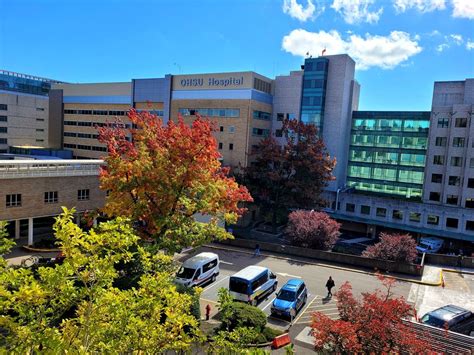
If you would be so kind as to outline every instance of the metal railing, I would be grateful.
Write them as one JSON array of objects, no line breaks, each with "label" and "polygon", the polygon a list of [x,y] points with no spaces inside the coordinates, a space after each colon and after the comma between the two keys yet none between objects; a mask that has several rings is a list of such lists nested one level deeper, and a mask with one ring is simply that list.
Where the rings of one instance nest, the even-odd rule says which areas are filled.
[{"label": "metal railing", "polygon": [[64,82],[52,79],[26,74],[9,71],[1,69],[0,70],[0,74],[8,75],[8,76],[26,79],[28,79],[49,83],[66,83]]},{"label": "metal railing", "polygon": [[105,164],[103,160],[61,160],[0,160],[0,179],[28,178],[35,177],[50,177],[73,176],[90,176],[99,175],[100,167]]}]

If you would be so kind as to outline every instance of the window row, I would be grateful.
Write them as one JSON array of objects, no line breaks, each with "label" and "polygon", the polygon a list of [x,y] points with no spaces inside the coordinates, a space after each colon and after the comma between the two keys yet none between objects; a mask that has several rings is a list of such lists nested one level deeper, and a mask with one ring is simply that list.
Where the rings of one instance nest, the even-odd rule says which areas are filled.
[{"label": "window row", "polygon": [[127,129],[133,128],[136,129],[137,127],[135,124],[131,125],[130,124],[116,123],[110,123],[86,121],[64,121],[64,125],[69,126],[91,127],[119,127]]},{"label": "window row", "polygon": [[296,114],[288,113],[277,113],[277,121],[283,121],[285,119],[291,120],[296,119]]},{"label": "window row", "polygon": [[[452,156],[450,160],[450,166],[457,167],[463,167],[465,164],[465,158],[457,156]],[[446,160],[444,155],[434,155],[433,158],[433,164],[436,165],[444,165],[446,164]],[[470,158],[469,164],[469,168],[474,168],[474,158]]]},{"label": "window row", "polygon": [[88,110],[68,109],[64,109],[64,114],[68,114],[89,115],[101,115],[120,116],[126,116],[128,111],[120,110]]},{"label": "window row", "polygon": [[[234,144],[233,143],[229,143],[228,149],[231,150],[235,149],[234,148]],[[224,143],[220,142],[218,144],[218,149],[221,150],[223,149],[223,144]]]},{"label": "window row", "polygon": [[352,126],[352,130],[379,130],[400,131],[411,132],[409,131],[418,132],[428,132],[429,126],[429,120],[391,119],[353,119]]},{"label": "window row", "polygon": [[[448,179],[448,185],[453,186],[461,186],[463,185],[462,181],[463,179],[461,177],[457,176],[449,176]],[[443,179],[443,174],[440,174],[434,173],[431,178],[431,182],[433,183],[437,183],[441,184]],[[468,178],[467,181],[467,187],[470,188],[474,188],[474,178]]]},{"label": "window row", "polygon": [[305,73],[307,71],[323,71],[327,68],[326,63],[322,61],[315,62],[311,62],[307,61],[309,62],[305,62],[304,69]]},{"label": "window row", "polygon": [[396,152],[384,152],[368,150],[352,149],[350,150],[349,159],[350,161],[354,161],[370,163],[383,164],[401,165],[414,166],[425,166],[425,162],[426,158],[425,154],[398,153]]},{"label": "window row", "polygon": [[75,149],[87,150],[94,151],[106,152],[107,150],[107,148],[106,147],[94,146],[81,145],[77,144],[72,144],[64,143],[64,148]]},{"label": "window row", "polygon": [[181,108],[177,111],[183,116],[193,116],[198,114],[202,116],[209,117],[240,117],[240,109],[226,108],[218,108],[214,109],[210,108],[198,108],[194,109],[186,108]]},{"label": "window row", "polygon": [[[228,129],[228,133],[235,133],[235,126],[229,126]],[[224,132],[225,130],[224,126],[220,126],[219,130],[220,132]]]},{"label": "window row", "polygon": [[[445,226],[448,228],[453,228],[457,229],[459,224],[459,220],[457,218],[447,217],[445,221]],[[419,212],[408,212],[408,218],[410,222],[420,223],[422,219],[422,214]],[[430,225],[439,225],[440,217],[437,215],[427,215],[426,223]],[[383,207],[376,207],[375,213],[376,217],[385,218],[388,216],[388,209]],[[393,209],[391,215],[392,219],[397,220],[403,220],[405,211]],[[371,215],[371,206],[365,205],[360,205],[359,213],[366,215]],[[353,203],[346,203],[345,212],[356,213],[356,205]],[[466,223],[466,230],[474,231],[474,220],[467,220]]]},{"label": "window row", "polygon": [[0,115],[0,122],[7,122],[7,116],[3,115]]},{"label": "window row", "polygon": [[7,142],[7,138],[0,138],[0,144],[9,144]]},{"label": "window row", "polygon": [[[22,207],[22,194],[6,194],[6,207]],[[57,203],[59,200],[58,195],[58,191],[49,191],[44,193],[44,203],[48,204]],[[79,201],[90,200],[90,189],[78,189],[77,192],[77,200]]]},{"label": "window row", "polygon": [[94,139],[98,139],[99,135],[95,134],[82,133],[70,132],[64,132],[64,136],[67,137],[74,137],[83,138]]},{"label": "window row", "polygon": [[254,78],[254,89],[270,94],[271,94],[271,83],[265,81],[258,78]]},{"label": "window row", "polygon": [[302,106],[321,106],[322,104],[322,97],[318,95],[319,96],[303,96],[302,101]]},{"label": "window row", "polygon": [[[464,128],[468,127],[468,118],[466,117],[457,117],[459,118],[455,118],[454,121],[455,127],[460,128]],[[450,121],[449,118],[438,118],[437,123],[437,127],[440,128],[448,128],[449,126]]]},{"label": "window row", "polygon": [[351,135],[351,145],[356,146],[380,147],[393,148],[421,149],[426,149],[427,143],[427,137],[404,137],[393,135],[371,134],[363,134],[357,133]]},{"label": "window row", "polygon": [[267,120],[271,120],[271,113],[269,113],[267,112],[254,110],[253,113],[253,117],[254,119]]},{"label": "window row", "polygon": [[[459,196],[457,195],[448,194],[445,199],[445,203],[449,205],[453,205],[457,206],[459,201]],[[429,194],[429,200],[435,202],[441,202],[441,193],[439,192],[431,191]],[[474,198],[467,198],[465,201],[465,208],[474,208]]]},{"label": "window row", "polygon": [[[466,144],[466,138],[462,137],[453,137],[452,144],[453,147],[464,147]],[[447,137],[436,137],[435,140],[435,146],[445,147],[447,144]],[[474,148],[474,142],[473,140],[472,145]]]},{"label": "window row", "polygon": [[303,88],[307,89],[316,88],[316,89],[323,88],[325,85],[325,80],[321,79],[305,79],[303,83]]},{"label": "window row", "polygon": [[7,127],[0,127],[0,133],[8,133],[8,131]]},{"label": "window row", "polygon": [[252,130],[252,134],[253,136],[262,137],[268,137],[270,134],[270,130],[268,129],[257,128],[253,128]]},{"label": "window row", "polygon": [[421,184],[423,183],[424,171],[417,171],[407,170],[392,168],[370,167],[353,165],[350,164],[348,174],[349,177],[369,179],[378,180],[408,183]]}]

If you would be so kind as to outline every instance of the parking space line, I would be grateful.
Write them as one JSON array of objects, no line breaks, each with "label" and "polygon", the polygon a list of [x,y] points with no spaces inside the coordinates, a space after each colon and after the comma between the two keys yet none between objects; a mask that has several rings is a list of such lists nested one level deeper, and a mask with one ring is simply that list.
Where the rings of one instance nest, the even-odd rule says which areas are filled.
[{"label": "parking space line", "polygon": [[300,313],[297,318],[293,321],[293,324],[296,324],[301,317],[306,311],[311,304],[317,299],[318,295],[315,295],[314,297],[306,306]]},{"label": "parking space line", "polygon": [[261,309],[263,311],[270,305],[271,305],[273,301],[276,297],[277,296],[273,296],[273,297],[266,306]]},{"label": "parking space line", "polygon": [[210,285],[205,288],[204,288],[202,292],[204,292],[210,289],[215,286],[219,283],[223,281],[228,279],[230,277],[228,276],[225,277],[220,280],[216,281]]},{"label": "parking space line", "polygon": [[224,261],[222,260],[220,260],[220,263],[228,265],[235,265],[233,263]]}]

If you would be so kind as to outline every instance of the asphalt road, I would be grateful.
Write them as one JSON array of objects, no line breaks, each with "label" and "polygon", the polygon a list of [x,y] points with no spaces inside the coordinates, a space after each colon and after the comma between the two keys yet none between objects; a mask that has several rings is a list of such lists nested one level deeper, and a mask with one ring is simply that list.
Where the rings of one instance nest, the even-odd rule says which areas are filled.
[{"label": "asphalt road", "polygon": [[[311,321],[311,314],[316,311],[322,312],[332,318],[337,318],[335,299],[326,298],[325,284],[330,275],[336,283],[333,293],[346,281],[350,281],[355,296],[359,296],[361,292],[370,292],[383,287],[379,280],[371,274],[352,271],[348,269],[335,268],[304,263],[294,260],[287,260],[266,256],[255,257],[248,253],[203,247],[186,254],[181,255],[179,260],[183,261],[192,256],[201,252],[208,251],[218,254],[220,259],[220,274],[215,282],[211,284],[204,285],[201,300],[215,306],[217,302],[217,293],[220,287],[228,288],[229,277],[245,267],[251,265],[258,265],[267,267],[277,275],[278,289],[286,283],[291,278],[303,279],[308,289],[308,300],[305,306],[297,313],[293,322],[292,333],[309,325]],[[264,299],[257,306],[269,316],[268,321],[269,325],[282,329],[288,328],[290,324],[289,320],[274,318],[270,316],[270,310],[271,304],[275,297],[275,292]],[[409,282],[396,282],[393,291],[395,295],[408,297],[411,285]]]}]

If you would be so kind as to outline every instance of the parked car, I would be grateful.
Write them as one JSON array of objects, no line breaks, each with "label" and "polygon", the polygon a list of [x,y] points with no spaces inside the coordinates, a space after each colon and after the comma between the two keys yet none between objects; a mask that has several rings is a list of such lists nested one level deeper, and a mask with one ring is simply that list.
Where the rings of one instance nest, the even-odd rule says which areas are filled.
[{"label": "parked car", "polygon": [[217,254],[205,252],[196,255],[185,261],[176,275],[175,282],[182,285],[190,287],[201,285],[208,282],[214,282],[219,274],[219,258]]},{"label": "parked car", "polygon": [[303,307],[307,300],[307,296],[308,292],[305,284],[302,280],[296,279],[290,279],[280,290],[277,295],[271,306],[271,311],[272,315],[289,317],[291,318],[295,316],[299,310]]},{"label": "parked car", "polygon": [[435,253],[439,252],[442,247],[444,242],[443,239],[438,238],[434,237],[422,237],[419,244],[416,248],[419,253]]},{"label": "parked car", "polygon": [[247,302],[252,305],[257,305],[259,301],[276,290],[278,281],[275,274],[272,273],[268,268],[260,266],[248,266],[230,277],[229,282],[229,288],[230,294],[235,300],[240,301]]},{"label": "parked car", "polygon": [[436,327],[450,330],[456,332],[469,335],[474,331],[474,316],[473,312],[458,306],[452,305],[446,305],[425,314],[420,320],[420,322],[429,325]]}]

